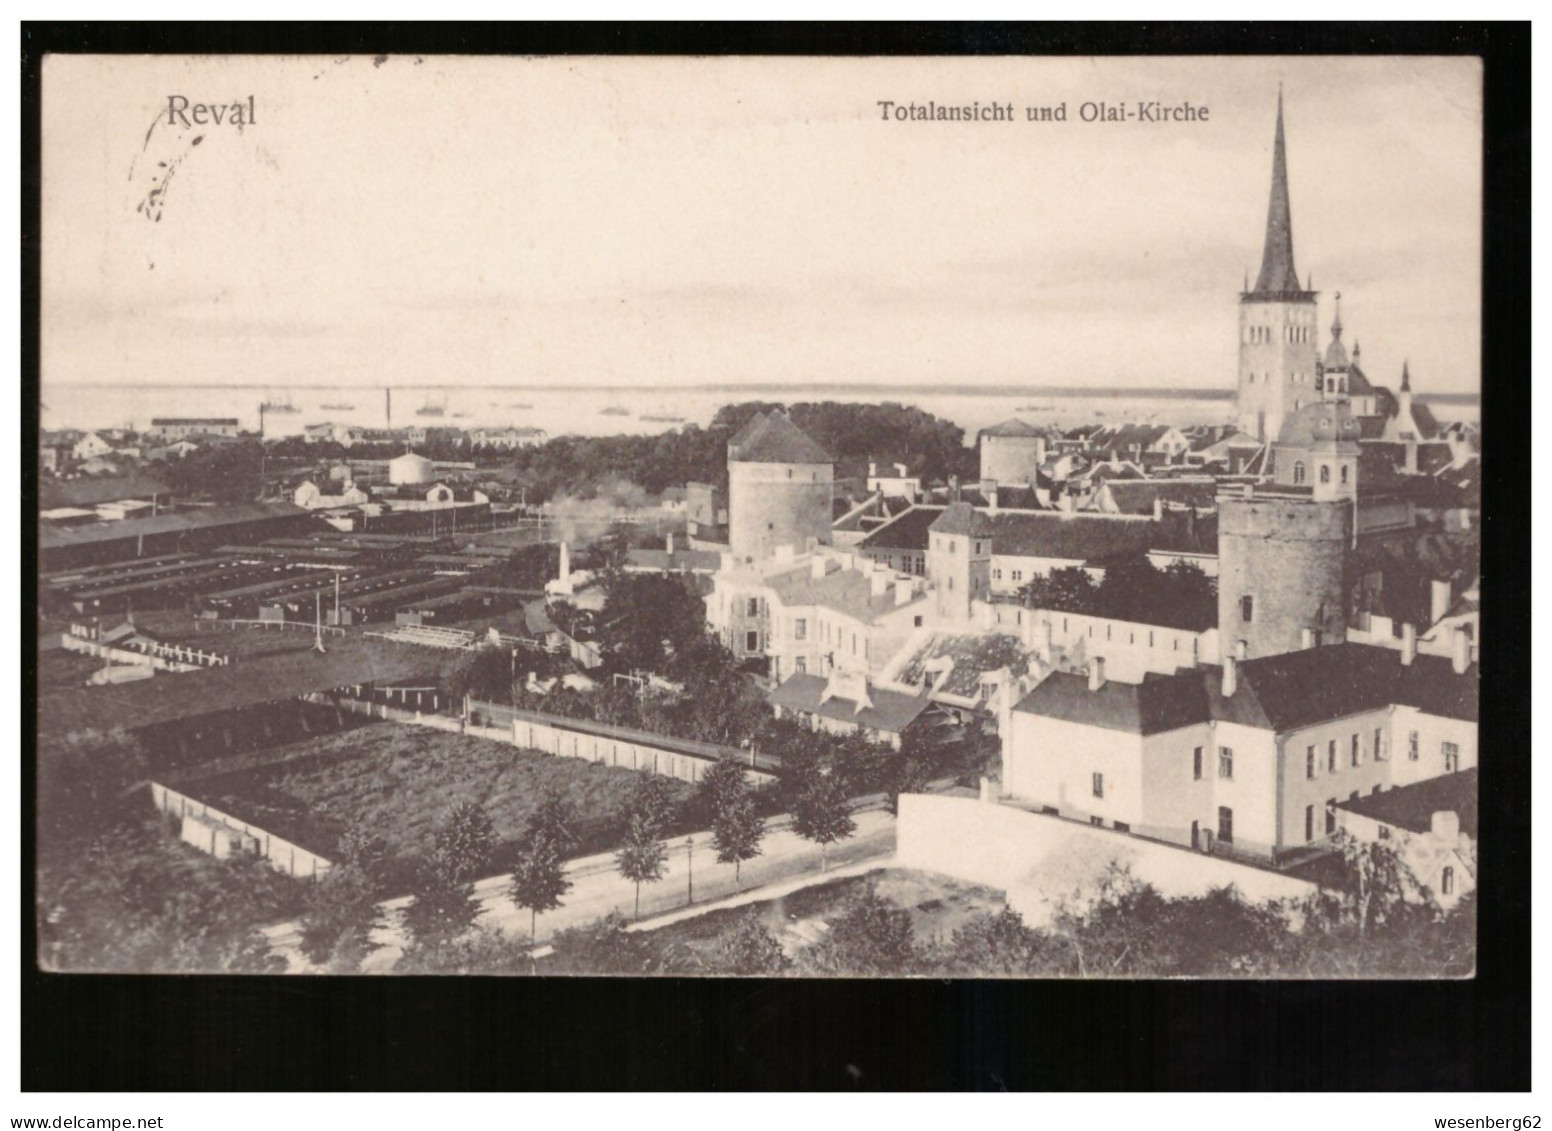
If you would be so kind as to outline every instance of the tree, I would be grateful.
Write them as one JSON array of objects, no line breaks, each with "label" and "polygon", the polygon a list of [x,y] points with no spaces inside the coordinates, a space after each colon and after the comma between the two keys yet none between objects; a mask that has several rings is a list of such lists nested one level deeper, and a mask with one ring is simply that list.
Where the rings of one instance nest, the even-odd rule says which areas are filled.
[{"label": "tree", "polygon": [[478,803],[464,801],[454,805],[443,824],[435,833],[435,854],[447,875],[456,882],[473,881],[489,866],[497,838],[490,817]]},{"label": "tree", "polygon": [[536,946],[536,919],[538,913],[555,909],[562,905],[562,898],[574,885],[565,877],[565,857],[550,830],[531,824],[517,842],[517,861],[513,870],[509,893],[513,903],[520,909],[530,909],[530,947]]},{"label": "tree", "polygon": [[1021,601],[1026,607],[1090,615],[1098,610],[1098,587],[1083,567],[1064,567],[1051,570],[1047,575],[1036,574],[1020,591]]},{"label": "tree", "polygon": [[827,853],[829,845],[853,836],[856,826],[850,814],[850,806],[842,780],[828,767],[819,767],[806,774],[797,794],[792,814],[792,828],[799,836],[821,846],[821,871],[827,871]]},{"label": "tree", "polygon": [[627,825],[634,819],[640,818],[655,837],[671,827],[678,811],[679,804],[674,785],[668,778],[644,769],[637,771],[631,792],[622,811],[623,823]]},{"label": "tree", "polygon": [[834,921],[828,934],[804,954],[805,964],[818,973],[834,975],[871,975],[896,976],[914,971],[919,962],[909,913],[893,906],[869,889],[857,904]]},{"label": "tree", "polygon": [[949,971],[970,976],[1027,975],[1048,972],[1047,936],[1028,927],[1019,913],[1006,906],[995,914],[983,913],[975,916],[954,931],[951,944],[934,964],[948,967]]},{"label": "tree", "polygon": [[667,857],[666,849],[658,838],[658,831],[639,813],[628,821],[624,840],[616,855],[616,865],[621,876],[635,885],[635,919],[640,917],[640,888],[643,883],[655,883],[664,876]]},{"label": "tree", "polygon": [[743,767],[726,757],[713,765],[701,779],[700,794],[710,815],[713,846],[719,863],[735,863],[735,887],[741,887],[741,863],[761,854],[760,844],[765,834],[765,824],[757,809],[754,796]]},{"label": "tree", "polygon": [[[511,700],[513,693],[515,664],[512,653],[508,649],[485,644],[464,655],[444,680],[443,685],[446,695],[456,701],[461,701],[465,695],[488,701],[506,703]],[[519,675],[527,674],[525,668]]]},{"label": "tree", "polygon": [[779,941],[759,918],[751,915],[741,918],[730,930],[719,936],[715,944],[705,955],[705,965],[717,973],[748,976],[773,975],[788,972],[792,967],[792,961],[786,956]]},{"label": "tree", "polygon": [[38,744],[38,805],[40,834],[68,838],[89,835],[117,819],[123,808],[125,792],[146,779],[148,771],[145,753],[137,739],[120,729],[105,731],[87,728]]},{"label": "tree", "polygon": [[604,607],[598,616],[600,644],[620,668],[627,671],[666,672],[675,657],[700,641],[706,635],[706,610],[704,601],[675,577],[618,572],[608,577]]},{"label": "tree", "polygon": [[358,967],[361,959],[378,945],[371,938],[372,931],[379,925],[378,895],[373,878],[364,868],[340,861],[310,887],[307,898],[307,909],[300,921],[301,951],[315,965],[328,964],[342,972]]},{"label": "tree", "polygon": [[487,868],[497,839],[490,818],[479,805],[468,801],[456,804],[436,832],[434,850],[414,869],[413,900],[404,913],[406,927],[416,940],[430,944],[439,944],[458,937],[471,927],[479,915],[480,906],[474,895],[473,882]]}]

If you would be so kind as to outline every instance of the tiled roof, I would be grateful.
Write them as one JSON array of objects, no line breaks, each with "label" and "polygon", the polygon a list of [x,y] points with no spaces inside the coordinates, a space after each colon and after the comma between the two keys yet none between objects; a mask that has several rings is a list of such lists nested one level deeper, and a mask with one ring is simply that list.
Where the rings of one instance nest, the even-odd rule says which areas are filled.
[{"label": "tiled roof", "polygon": [[967,502],[961,501],[952,503],[931,525],[930,530],[942,534],[981,536],[991,533],[993,526],[992,520],[982,512],[975,509]]},{"label": "tiled roof", "polygon": [[1157,531],[1148,548],[1152,551],[1214,555],[1218,553],[1218,514],[1196,515],[1192,513],[1166,511],[1162,522],[1157,525]]},{"label": "tiled roof", "polygon": [[1159,534],[1159,527],[1154,522],[1125,517],[1068,514],[1061,512],[1001,513],[992,517],[993,552],[998,555],[1048,558],[1079,561],[1110,558],[1148,550]]},{"label": "tiled roof", "polygon": [[1357,800],[1340,802],[1337,807],[1394,827],[1421,833],[1430,831],[1433,812],[1452,812],[1458,814],[1460,831],[1473,838],[1477,839],[1478,772],[1474,768],[1362,797]]},{"label": "tiled roof", "polygon": [[729,443],[729,460],[738,462],[808,464],[833,464],[833,458],[784,414],[774,412],[753,421]]},{"label": "tiled roof", "polygon": [[1478,679],[1474,664],[1465,674],[1456,674],[1449,659],[1418,654],[1411,665],[1403,665],[1394,649],[1354,644],[1341,644],[1241,662],[1237,692],[1227,700],[1221,693],[1222,669],[1212,665],[1147,680],[1140,686],[1108,683],[1097,692],[1088,691],[1086,678],[1054,672],[1019,703],[1017,710],[1134,733],[1149,734],[1214,719],[1281,733],[1392,705],[1408,705],[1437,716],[1476,721],[1478,706]]},{"label": "tiled roof", "polygon": [[1215,507],[1216,482],[1210,479],[1176,480],[1116,480],[1105,483],[1105,489],[1121,514],[1152,514],[1155,500],[1204,509]]},{"label": "tiled roof", "polygon": [[1089,691],[1087,675],[1053,671],[1022,700],[1014,710],[1075,723],[1141,735],[1161,733],[1202,722],[1208,718],[1206,692],[1201,672],[1192,672],[1188,678],[1176,677],[1150,678],[1137,685],[1108,681],[1095,691]]},{"label": "tiled roof", "polygon": [[1103,450],[1114,449],[1124,450],[1134,447],[1146,447],[1159,441],[1170,430],[1167,425],[1125,424],[1103,429],[1090,437],[1090,443],[1095,447]]},{"label": "tiled roof", "polygon": [[767,583],[786,607],[818,606],[831,609],[865,622],[896,607],[893,582],[877,597],[873,596],[869,574],[859,569],[830,571],[823,579],[814,579],[809,566],[767,578]]},{"label": "tiled roof", "polygon": [[1045,434],[1042,430],[1026,422],[1015,418],[982,430],[979,434],[983,436],[1006,437],[1039,437]]},{"label": "tiled roof", "polygon": [[888,523],[869,534],[860,544],[860,549],[877,551],[892,550],[924,551],[927,547],[929,527],[944,513],[944,508],[929,506],[913,506]]},{"label": "tiled roof", "polygon": [[836,697],[821,702],[828,681],[818,676],[800,673],[792,676],[769,695],[768,700],[772,705],[795,711],[812,714],[841,722],[852,723],[886,733],[900,733],[931,705],[927,696],[905,694],[877,687],[868,689],[872,705],[858,713],[855,700]]}]

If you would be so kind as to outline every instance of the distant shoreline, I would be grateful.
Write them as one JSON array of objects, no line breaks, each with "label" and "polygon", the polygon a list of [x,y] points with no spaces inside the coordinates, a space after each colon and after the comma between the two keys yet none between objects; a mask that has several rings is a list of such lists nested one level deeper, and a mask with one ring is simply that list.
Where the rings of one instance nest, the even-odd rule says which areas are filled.
[{"label": "distant shoreline", "polygon": [[[719,394],[735,399],[774,396],[790,399],[795,395],[821,394],[896,398],[909,396],[1016,397],[1071,399],[1233,401],[1236,390],[1221,388],[1183,388],[1113,387],[1096,389],[1073,386],[1041,386],[931,385],[881,386],[798,383],[777,385],[700,385],[650,386],[661,395],[686,394]],[[640,394],[645,385],[545,385],[528,383],[388,386],[289,382],[283,387],[292,389],[375,392],[389,387],[396,391],[417,392],[432,390],[521,390],[539,393]],[[57,382],[52,387],[73,389],[158,390],[164,389],[230,391],[274,389],[275,384],[232,384]],[[1479,403],[1480,393],[1438,392],[1417,394],[1419,401],[1455,405]]]}]

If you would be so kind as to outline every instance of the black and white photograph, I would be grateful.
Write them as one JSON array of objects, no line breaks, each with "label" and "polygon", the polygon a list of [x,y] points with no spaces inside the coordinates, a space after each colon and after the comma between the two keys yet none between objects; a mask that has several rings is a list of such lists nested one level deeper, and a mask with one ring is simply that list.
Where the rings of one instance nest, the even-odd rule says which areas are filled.
[{"label": "black and white photograph", "polygon": [[1484,418],[1484,64],[1473,54],[958,55],[91,52],[41,57],[36,372],[31,510],[36,629],[31,948],[22,960],[53,979],[169,974],[263,987],[418,976],[431,996],[450,979],[1066,982],[1469,983],[1478,977],[1478,879],[1507,842],[1478,834],[1485,453]]}]

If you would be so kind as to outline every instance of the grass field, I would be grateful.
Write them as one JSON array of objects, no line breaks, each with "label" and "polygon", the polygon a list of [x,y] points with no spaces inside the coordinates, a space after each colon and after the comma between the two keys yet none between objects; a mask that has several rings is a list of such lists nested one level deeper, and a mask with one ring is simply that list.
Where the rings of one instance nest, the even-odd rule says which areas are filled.
[{"label": "grass field", "polygon": [[[328,857],[341,831],[353,823],[362,822],[387,840],[396,862],[389,871],[400,887],[411,857],[431,848],[436,828],[454,804],[468,799],[484,806],[502,840],[492,872],[507,871],[511,858],[509,841],[521,831],[538,800],[550,790],[567,799],[576,817],[577,855],[612,847],[617,819],[636,781],[634,772],[520,749],[488,739],[383,722],[293,746],[295,757],[281,764],[199,780],[184,791]],[[680,798],[689,798],[694,787],[676,781],[671,783]]]}]

